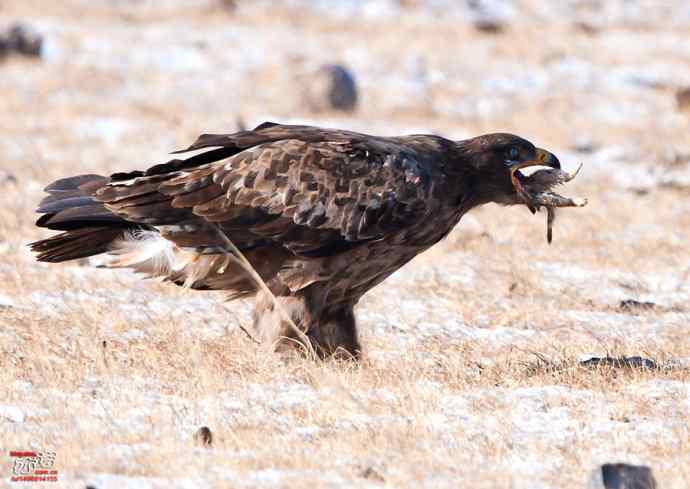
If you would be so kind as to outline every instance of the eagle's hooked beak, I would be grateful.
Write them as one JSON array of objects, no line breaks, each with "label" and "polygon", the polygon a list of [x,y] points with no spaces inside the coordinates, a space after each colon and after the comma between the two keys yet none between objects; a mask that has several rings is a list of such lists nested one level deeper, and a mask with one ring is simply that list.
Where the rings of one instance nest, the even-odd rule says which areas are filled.
[{"label": "eagle's hooked beak", "polygon": [[520,182],[518,175],[520,169],[532,166],[545,166],[557,169],[561,168],[560,162],[556,156],[548,151],[540,148],[535,148],[535,158],[531,160],[517,161],[510,165],[510,173],[511,181],[518,195],[521,197],[532,213],[537,212],[532,202],[531,196],[527,193]]}]

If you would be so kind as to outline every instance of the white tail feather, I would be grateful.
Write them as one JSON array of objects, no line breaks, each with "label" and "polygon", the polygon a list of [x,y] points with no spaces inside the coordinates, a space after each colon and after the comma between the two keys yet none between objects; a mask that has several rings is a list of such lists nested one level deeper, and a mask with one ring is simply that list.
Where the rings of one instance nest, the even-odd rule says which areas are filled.
[{"label": "white tail feather", "polygon": [[121,239],[114,242],[108,254],[112,259],[104,265],[111,268],[129,268],[153,278],[169,279],[186,288],[208,286],[230,290],[247,277],[238,268],[237,260],[233,256],[222,251],[218,253],[212,248],[207,249],[205,254],[193,249],[179,247],[162,236],[156,231],[136,231],[128,233]]},{"label": "white tail feather", "polygon": [[114,258],[107,266],[114,268],[131,268],[138,272],[153,277],[171,278],[173,276],[178,280],[183,280],[186,288],[204,279],[211,273],[213,264],[219,256],[213,255],[205,256],[179,247],[163,237],[157,231],[138,231],[128,233],[120,240],[115,242],[110,253]]},{"label": "white tail feather", "polygon": [[140,272],[153,276],[165,276],[175,269],[176,261],[176,246],[164,238],[156,231],[133,231],[125,234],[123,238],[114,242],[109,255],[116,257],[106,265],[113,268],[133,268]]}]

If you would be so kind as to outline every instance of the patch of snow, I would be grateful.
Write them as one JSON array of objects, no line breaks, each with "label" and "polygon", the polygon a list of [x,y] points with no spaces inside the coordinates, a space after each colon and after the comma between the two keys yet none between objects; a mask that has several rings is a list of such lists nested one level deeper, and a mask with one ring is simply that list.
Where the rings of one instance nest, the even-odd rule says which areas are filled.
[{"label": "patch of snow", "polygon": [[440,403],[441,413],[442,413],[449,417],[466,418],[471,416],[473,411],[470,398],[464,394],[462,395],[446,395],[441,398]]},{"label": "patch of snow", "polygon": [[294,434],[304,439],[309,440],[313,440],[319,437],[318,436],[324,432],[323,428],[312,426],[308,426],[304,427],[298,427],[294,429]]},{"label": "patch of snow", "polygon": [[246,404],[236,400],[227,400],[223,402],[223,407],[228,410],[233,411],[239,411],[247,408]]},{"label": "patch of snow", "polygon": [[[690,357],[686,357],[682,358],[678,358],[672,359],[667,362],[665,366],[670,368],[690,370]],[[690,396],[688,400],[690,403]]]},{"label": "patch of snow", "polygon": [[249,473],[246,482],[250,482],[255,484],[259,487],[276,486],[282,485],[288,472],[294,475],[295,471],[289,471],[274,469],[266,469],[255,471]]},{"label": "patch of snow", "polygon": [[[146,477],[128,476],[112,474],[93,474],[85,477],[85,481],[80,481],[82,486],[84,482],[99,489],[203,489],[212,487],[208,482],[200,478],[194,479],[168,479],[156,477]],[[70,487],[77,487],[76,483]]]},{"label": "patch of snow", "polygon": [[134,341],[143,340],[148,336],[144,331],[137,329],[132,329],[122,333],[121,338],[127,341]]},{"label": "patch of snow", "polygon": [[282,392],[276,393],[270,403],[271,407],[279,409],[289,409],[312,402],[318,399],[319,396],[317,391],[310,386],[302,384],[283,384]]},{"label": "patch of snow", "polygon": [[33,386],[31,382],[19,380],[18,380],[11,382],[10,386],[13,390],[25,393],[27,393],[32,390]]},{"label": "patch of snow", "polygon": [[[540,273],[542,286],[546,289],[557,291],[565,291],[576,288],[580,294],[595,302],[611,305],[616,305],[622,300],[629,299],[631,295],[631,287],[636,289],[634,297],[638,300],[651,301],[661,306],[670,307],[686,302],[690,291],[685,288],[686,281],[680,276],[681,272],[636,273],[607,268],[587,269],[571,263],[561,263],[557,262],[545,263],[536,261],[529,264],[530,268],[536,269]],[[632,233],[645,233],[650,232],[649,227],[637,230],[632,226],[627,230]],[[592,281],[597,281],[598,287],[591,287]]]},{"label": "patch of snow", "polygon": [[0,308],[10,308],[15,307],[15,303],[14,302],[10,297],[3,295],[0,294]]},{"label": "patch of snow", "polygon": [[137,465],[136,460],[144,453],[151,453],[154,447],[148,443],[133,443],[131,444],[109,444],[102,447],[97,450],[96,456],[101,456],[113,461],[116,460],[126,464],[131,467]]},{"label": "patch of snow", "polygon": [[531,68],[520,75],[520,66],[506,67],[507,72],[515,72],[508,76],[503,76],[484,79],[481,85],[483,91],[488,94],[506,95],[517,94],[523,95],[536,92],[547,89],[550,82],[550,76],[545,72]]},{"label": "patch of snow", "polygon": [[75,137],[79,137],[87,139],[96,139],[102,142],[104,145],[113,147],[119,144],[124,137],[130,132],[135,131],[137,127],[135,123],[130,120],[116,117],[104,116],[102,117],[83,117],[78,119],[74,127]]},{"label": "patch of snow", "polygon": [[671,87],[690,83],[690,71],[687,70],[686,64],[673,63],[647,63],[643,65],[626,65],[602,71],[606,76],[607,83],[612,84],[610,88],[614,90],[618,88],[622,85],[629,84],[646,88],[654,88]]},{"label": "patch of snow", "polygon": [[341,418],[334,422],[333,428],[337,430],[347,430],[360,431],[368,429],[378,429],[382,426],[409,426],[414,420],[414,418],[405,416],[381,415],[354,414],[345,418]]},{"label": "patch of snow", "polygon": [[532,330],[507,327],[478,328],[463,325],[457,326],[457,331],[474,340],[482,340],[497,345],[504,345],[514,343],[517,339],[533,337],[537,333]]},{"label": "patch of snow", "polygon": [[23,411],[19,407],[10,405],[0,405],[0,417],[8,420],[14,423],[22,423],[25,419],[25,415]]},{"label": "patch of snow", "polygon": [[649,340],[650,336],[663,334],[665,330],[677,331],[677,326],[687,324],[688,315],[679,313],[670,313],[662,314],[652,319],[634,316],[628,314],[593,311],[569,310],[563,313],[565,318],[575,321],[581,327],[597,338],[616,337],[624,337],[628,339],[636,338]]}]

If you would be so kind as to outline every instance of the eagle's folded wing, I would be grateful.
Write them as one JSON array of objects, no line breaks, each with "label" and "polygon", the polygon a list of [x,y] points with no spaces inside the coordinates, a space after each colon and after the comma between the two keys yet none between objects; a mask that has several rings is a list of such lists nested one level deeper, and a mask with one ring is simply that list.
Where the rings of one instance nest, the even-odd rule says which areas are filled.
[{"label": "eagle's folded wing", "polygon": [[[156,226],[165,237],[181,246],[201,248],[222,245],[208,223],[217,223],[240,249],[250,249],[266,243],[280,244],[298,255],[326,256],[365,241],[377,239],[420,222],[435,211],[431,170],[413,149],[396,140],[368,137],[354,133],[265,124],[255,130],[229,135],[204,135],[189,150],[212,147],[216,148],[186,160],[175,160],[129,178],[124,174],[97,191],[96,197],[110,210],[128,221]],[[188,162],[195,159],[203,164],[192,165]]]}]

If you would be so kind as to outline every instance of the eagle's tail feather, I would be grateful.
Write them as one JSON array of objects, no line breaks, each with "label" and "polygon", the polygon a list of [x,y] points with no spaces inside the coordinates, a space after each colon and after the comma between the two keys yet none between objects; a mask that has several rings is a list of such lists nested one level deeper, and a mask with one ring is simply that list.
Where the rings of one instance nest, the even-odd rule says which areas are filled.
[{"label": "eagle's tail feather", "polygon": [[86,227],[79,229],[74,229],[59,234],[50,238],[30,243],[31,250],[35,252],[39,261],[50,262],[61,262],[95,255],[109,251],[112,243],[121,237],[124,229],[118,227],[114,228],[98,226],[100,227]]},{"label": "eagle's tail feather", "polygon": [[123,236],[126,231],[143,226],[125,220],[108,210],[103,204],[93,197],[93,193],[108,182],[108,178],[98,175],[80,175],[55,181],[45,189],[48,194],[41,202],[37,211],[43,214],[36,222],[37,226],[64,232],[50,238],[30,243],[31,250],[36,252],[38,261],[59,262],[91,256],[109,251],[112,243]]}]

